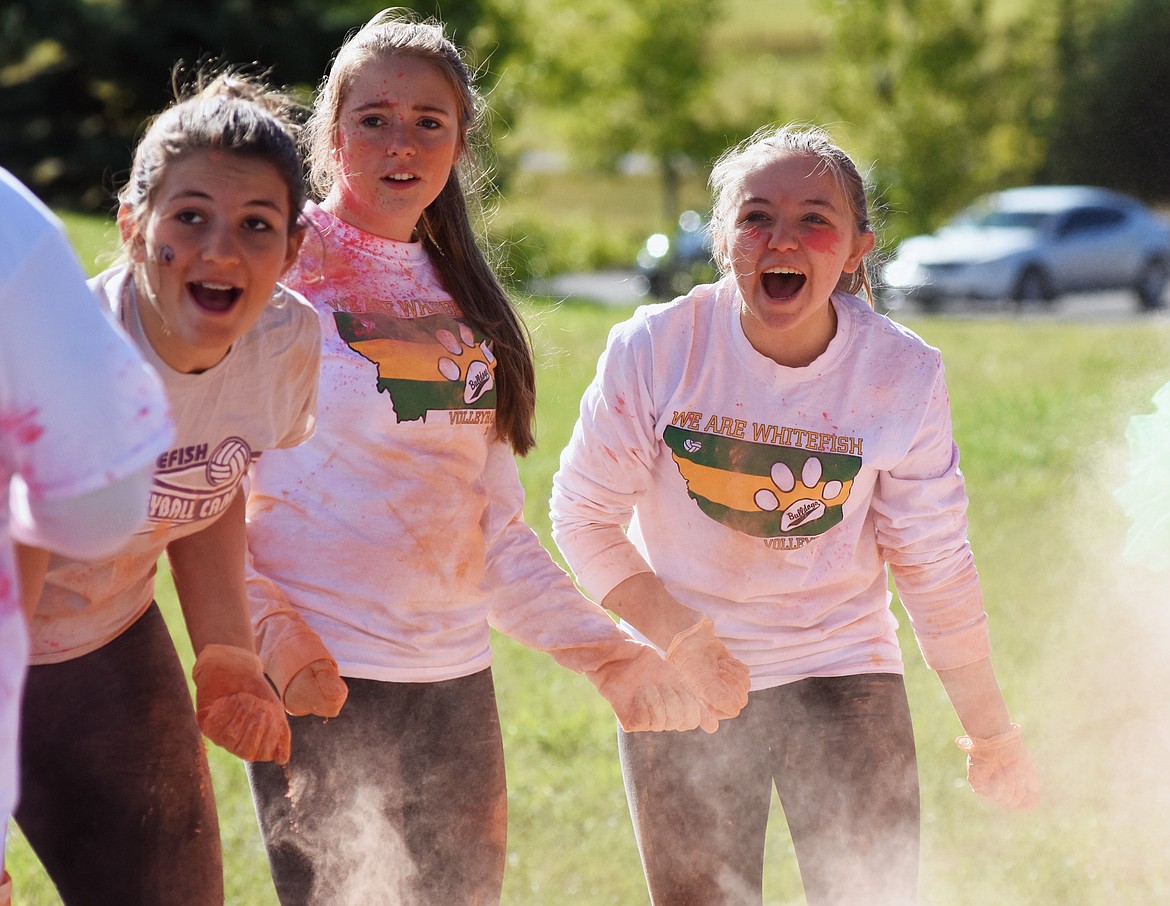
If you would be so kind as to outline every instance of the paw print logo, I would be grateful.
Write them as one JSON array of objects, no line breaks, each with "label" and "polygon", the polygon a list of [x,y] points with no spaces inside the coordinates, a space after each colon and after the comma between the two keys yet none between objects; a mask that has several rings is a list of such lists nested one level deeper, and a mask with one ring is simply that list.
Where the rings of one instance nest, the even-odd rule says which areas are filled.
[{"label": "paw print logo", "polygon": [[476,344],[473,332],[466,324],[459,323],[458,336],[451,330],[442,327],[434,334],[439,343],[450,356],[440,356],[437,362],[437,369],[443,377],[450,381],[464,383],[463,401],[467,405],[473,404],[494,387],[494,375],[495,359],[487,340]]},{"label": "paw print logo", "polygon": [[842,503],[846,495],[844,485],[838,480],[822,481],[822,465],[817,457],[809,457],[803,465],[799,479],[785,462],[776,462],[771,469],[770,476],[773,486],[759,489],[754,496],[754,501],[761,510],[769,512],[781,510],[780,529],[786,532],[817,520],[825,514],[828,507]]}]

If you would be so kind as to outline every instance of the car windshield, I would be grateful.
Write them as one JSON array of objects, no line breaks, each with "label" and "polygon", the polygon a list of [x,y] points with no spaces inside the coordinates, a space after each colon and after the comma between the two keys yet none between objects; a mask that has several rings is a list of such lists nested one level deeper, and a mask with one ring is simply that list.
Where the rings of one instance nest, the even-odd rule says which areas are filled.
[{"label": "car windshield", "polygon": [[957,217],[952,224],[956,226],[984,228],[1002,228],[1039,230],[1052,214],[1045,212],[977,208],[965,212]]}]

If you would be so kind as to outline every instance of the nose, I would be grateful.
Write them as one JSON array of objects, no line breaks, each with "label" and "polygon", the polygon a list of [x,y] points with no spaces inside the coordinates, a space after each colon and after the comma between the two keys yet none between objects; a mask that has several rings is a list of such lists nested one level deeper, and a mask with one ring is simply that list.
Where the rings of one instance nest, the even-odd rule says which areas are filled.
[{"label": "nose", "polygon": [[411,132],[403,118],[391,119],[387,125],[386,136],[386,155],[404,157],[413,155],[415,146]]},{"label": "nose", "polygon": [[223,224],[209,230],[202,251],[203,258],[209,261],[234,263],[240,261],[240,254],[235,235],[229,225]]},{"label": "nose", "polygon": [[796,229],[781,220],[777,220],[772,227],[767,244],[770,249],[781,251],[794,249],[798,243]]}]

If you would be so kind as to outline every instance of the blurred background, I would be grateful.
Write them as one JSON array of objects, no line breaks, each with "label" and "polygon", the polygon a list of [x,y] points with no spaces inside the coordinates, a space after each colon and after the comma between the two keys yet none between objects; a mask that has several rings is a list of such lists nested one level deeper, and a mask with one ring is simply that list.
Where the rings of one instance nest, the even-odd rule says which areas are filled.
[{"label": "blurred background", "polygon": [[[977,200],[1004,189],[1047,183],[1089,184],[1123,192],[1144,204],[1113,209],[1128,228],[1152,210],[1160,222],[1170,207],[1169,0],[447,0],[415,5],[422,14],[441,16],[475,63],[492,109],[488,149],[494,165],[482,229],[516,287],[554,290],[520,300],[538,352],[540,446],[520,464],[530,523],[550,548],[547,502],[553,472],[611,325],[632,313],[651,252],[698,248],[696,269],[667,279],[653,294],[667,295],[702,275],[707,173],[713,156],[765,123],[822,123],[872,176],[883,255],[905,272],[957,266],[914,245],[898,259],[901,241],[949,225],[983,225],[977,214],[1010,207]],[[1046,802],[1030,815],[1004,815],[966,791],[951,708],[902,627],[923,788],[923,906],[1144,906],[1170,902],[1169,727],[1163,693],[1170,684],[1170,594],[1163,557],[1143,567],[1121,558],[1128,524],[1111,493],[1127,479],[1126,425],[1170,375],[1170,315],[1143,311],[1165,280],[1162,228],[1142,220],[1123,248],[1146,251],[1127,291],[1066,298],[1057,304],[963,306],[962,317],[937,317],[920,303],[894,312],[944,353],[962,461],[972,498],[971,529],[987,599],[1001,681],[1041,768]],[[91,273],[117,243],[112,200],[144,118],[169,102],[172,64],[212,57],[238,64],[257,62],[308,100],[342,37],[381,7],[351,0],[227,0],[202,4],[157,0],[0,0],[0,164],[14,171],[62,214]],[[509,777],[509,850],[504,903],[508,906],[634,906],[646,897],[614,752],[613,717],[585,680],[501,636],[494,644]],[[275,905],[242,766],[221,750],[209,746],[224,843],[229,905]],[[769,830],[765,903],[793,906],[804,902],[782,816],[776,811]],[[16,832],[7,851],[21,906],[59,906],[59,897]],[[181,625],[165,569],[159,596],[173,627]],[[992,224],[1041,222],[1021,206]],[[182,655],[193,660],[183,632],[175,628]]]},{"label": "blurred background", "polygon": [[[1162,87],[1170,82],[1170,3],[1161,0],[452,0],[409,4],[424,15],[440,15],[478,68],[492,109],[489,138],[494,170],[486,230],[501,262],[517,285],[571,271],[632,267],[649,234],[674,236],[685,211],[707,212],[706,175],[714,155],[763,124],[796,121],[822,123],[871,175],[878,191],[879,241],[889,251],[904,237],[937,227],[986,192],[1031,183],[1087,183],[1122,190],[1156,206],[1170,201],[1170,171],[1162,158],[1170,142],[1170,111]],[[107,213],[144,118],[168,102],[173,63],[211,58],[271,68],[273,81],[296,88],[307,101],[344,34],[382,7],[378,0],[227,0],[209,5],[161,0],[6,0],[0,12],[0,160],[57,209]]]}]

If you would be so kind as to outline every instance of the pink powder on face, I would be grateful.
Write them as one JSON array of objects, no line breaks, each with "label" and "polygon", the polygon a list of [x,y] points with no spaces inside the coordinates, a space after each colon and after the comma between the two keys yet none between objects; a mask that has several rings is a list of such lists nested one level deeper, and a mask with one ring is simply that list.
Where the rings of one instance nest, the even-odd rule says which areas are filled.
[{"label": "pink powder on face", "polygon": [[841,235],[835,230],[821,228],[812,230],[805,236],[805,242],[811,250],[822,254],[831,255],[836,254]]}]

